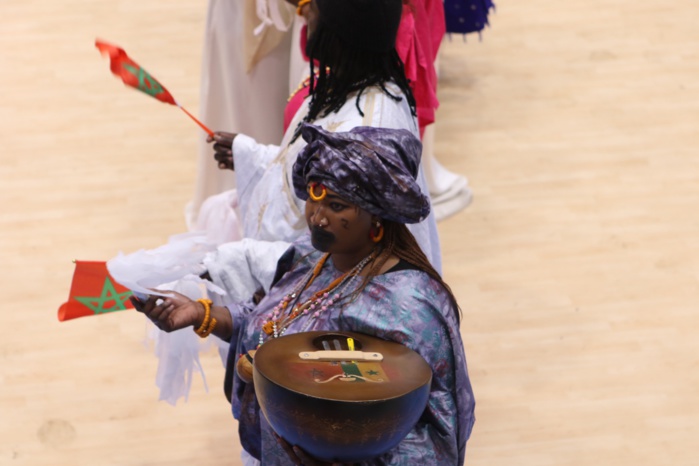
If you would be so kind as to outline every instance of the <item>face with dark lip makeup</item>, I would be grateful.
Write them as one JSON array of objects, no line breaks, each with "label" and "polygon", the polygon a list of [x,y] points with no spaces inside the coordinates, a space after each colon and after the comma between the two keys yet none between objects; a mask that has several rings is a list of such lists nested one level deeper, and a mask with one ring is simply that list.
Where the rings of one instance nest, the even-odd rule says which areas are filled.
[{"label": "face with dark lip makeup", "polygon": [[[328,194],[321,200],[315,201],[310,197],[306,200],[305,212],[306,220],[311,232],[311,240],[314,247],[320,251],[334,254],[357,255],[360,260],[371,252],[375,246],[369,234],[373,222],[375,223],[378,219],[370,213],[343,199],[335,192],[326,188]],[[321,194],[321,187],[317,185],[314,192],[317,197]]]}]

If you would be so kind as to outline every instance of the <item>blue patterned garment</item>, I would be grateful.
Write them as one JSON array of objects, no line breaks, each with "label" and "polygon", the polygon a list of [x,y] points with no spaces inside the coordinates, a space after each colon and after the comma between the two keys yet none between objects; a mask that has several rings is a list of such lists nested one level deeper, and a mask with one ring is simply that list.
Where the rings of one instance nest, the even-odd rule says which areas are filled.
[{"label": "blue patterned garment", "polygon": [[[373,279],[355,301],[345,305],[341,316],[336,304],[308,324],[308,316],[301,316],[289,325],[285,334],[316,330],[341,330],[361,333],[400,343],[419,353],[433,369],[433,380],[426,410],[418,423],[401,443],[387,453],[364,464],[381,465],[463,465],[466,444],[474,422],[474,400],[456,313],[451,307],[448,296],[442,286],[420,270],[403,269],[388,272]],[[246,384],[234,374],[235,356],[256,348],[263,323],[272,309],[315,265],[323,254],[311,247],[309,236],[305,235],[289,249],[280,262],[278,273],[288,270],[258,305],[229,305],[234,323],[226,381],[232,381],[232,409],[235,418],[239,420],[240,442],[246,450],[267,466],[293,464],[274,438],[272,431],[261,413],[252,384]],[[302,293],[299,303],[326,286],[342,274],[332,266],[332,256],[310,287]]]},{"label": "blue patterned garment", "polygon": [[446,25],[446,32],[450,33],[465,34],[482,31],[488,23],[488,13],[496,7],[491,0],[445,0],[444,2]]}]

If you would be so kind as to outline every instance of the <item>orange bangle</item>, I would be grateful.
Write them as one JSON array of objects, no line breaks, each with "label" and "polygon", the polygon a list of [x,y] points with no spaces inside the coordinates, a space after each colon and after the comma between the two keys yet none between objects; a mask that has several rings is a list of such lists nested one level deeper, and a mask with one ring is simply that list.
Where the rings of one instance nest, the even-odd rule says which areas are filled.
[{"label": "orange bangle", "polygon": [[209,324],[204,332],[198,334],[199,337],[204,338],[208,337],[213,331],[216,326],[217,322],[216,318],[211,318]]},{"label": "orange bangle", "polygon": [[299,0],[299,1],[297,4],[296,14],[299,16],[302,16],[302,7],[310,3],[312,1],[310,0]]},{"label": "orange bangle", "polygon": [[210,324],[210,314],[212,301],[208,299],[198,299],[197,302],[203,304],[205,308],[205,316],[200,327],[194,330],[200,337],[205,338],[211,332],[206,333]]}]

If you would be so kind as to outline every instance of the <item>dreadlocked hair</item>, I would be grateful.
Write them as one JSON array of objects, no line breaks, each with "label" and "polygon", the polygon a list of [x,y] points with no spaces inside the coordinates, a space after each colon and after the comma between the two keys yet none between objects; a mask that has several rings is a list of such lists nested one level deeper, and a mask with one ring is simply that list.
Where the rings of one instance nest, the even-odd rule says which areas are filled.
[{"label": "dreadlocked hair", "polygon": [[[347,101],[352,93],[357,93],[355,104],[360,115],[365,116],[359,105],[361,96],[368,87],[377,86],[387,95],[396,101],[401,101],[402,97],[392,94],[386,87],[387,83],[394,82],[402,92],[407,100],[413,116],[416,116],[416,102],[410,87],[410,82],[406,77],[403,64],[394,47],[388,52],[377,52],[364,50],[350,46],[336,34],[320,22],[313,34],[311,49],[309,50],[310,72],[309,92],[311,96],[308,113],[302,121],[310,122],[338,111]],[[300,124],[293,139],[300,135]],[[318,61],[317,72],[314,62]]]},{"label": "dreadlocked hair", "polygon": [[351,294],[350,301],[354,300],[364,289],[373,277],[378,276],[381,269],[389,258],[393,255],[411,264],[428,275],[442,286],[448,295],[450,303],[456,315],[457,321],[460,322],[462,312],[450,287],[445,283],[440,275],[432,266],[412,234],[404,224],[383,220],[384,234],[382,248],[359,287]]}]

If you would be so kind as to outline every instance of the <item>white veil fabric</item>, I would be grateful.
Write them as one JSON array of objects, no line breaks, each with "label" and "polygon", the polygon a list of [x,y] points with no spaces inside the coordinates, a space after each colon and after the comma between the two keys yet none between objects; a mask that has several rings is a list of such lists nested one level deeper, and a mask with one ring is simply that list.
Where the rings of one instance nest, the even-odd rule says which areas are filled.
[{"label": "white veil fabric", "polygon": [[[232,303],[249,301],[254,290],[263,289],[266,293],[271,285],[279,259],[290,245],[285,242],[268,242],[249,239],[222,244],[217,244],[209,240],[204,232],[192,232],[174,236],[164,245],[152,250],[140,250],[130,254],[119,254],[107,263],[108,271],[118,283],[140,294],[167,296],[167,291],[176,291],[194,300],[204,298],[211,299],[214,305],[224,306]],[[159,399],[175,405],[180,398],[187,400],[195,372],[199,373],[207,390],[205,375],[199,359],[201,353],[217,348],[223,363],[227,361],[228,343],[213,336],[202,341],[190,328],[169,333],[159,330],[155,325],[149,324],[148,339],[153,341],[155,353],[159,360],[156,378],[156,383],[160,391]],[[206,280],[199,277],[207,271],[212,280]]]}]

